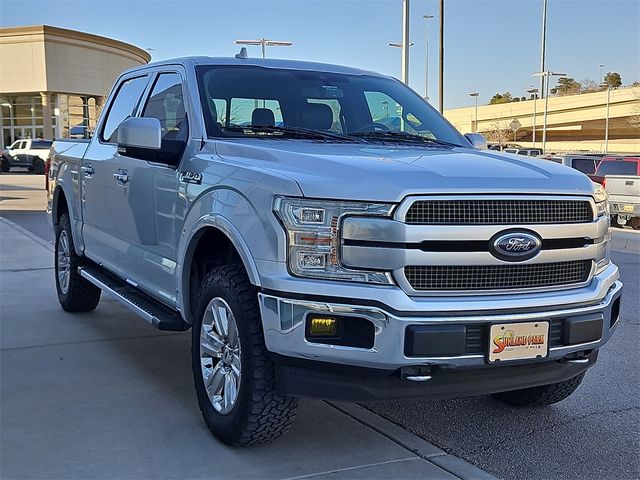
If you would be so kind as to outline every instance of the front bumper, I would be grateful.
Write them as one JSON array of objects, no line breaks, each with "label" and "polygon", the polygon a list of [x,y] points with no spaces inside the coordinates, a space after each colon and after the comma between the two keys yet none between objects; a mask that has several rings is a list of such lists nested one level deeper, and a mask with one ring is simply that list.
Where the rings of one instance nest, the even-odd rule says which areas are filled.
[{"label": "front bumper", "polygon": [[[466,312],[456,311],[444,312],[440,309],[400,312],[384,306],[360,304],[357,300],[329,301],[321,297],[306,296],[297,299],[295,294],[265,292],[258,294],[267,349],[272,353],[287,357],[376,369],[391,370],[411,366],[437,366],[449,368],[492,368],[486,361],[486,352],[445,356],[405,356],[405,333],[408,326],[435,325],[480,325],[488,328],[488,324],[530,321],[554,321],[563,325],[572,319],[588,316],[602,319],[602,331],[599,339],[585,343],[550,345],[548,358],[525,362],[530,363],[558,360],[572,354],[600,348],[608,341],[617,322],[622,283],[618,281],[618,271],[614,264],[593,279],[592,284],[609,285],[602,295],[588,302],[559,305],[548,304],[543,307],[531,305],[524,301],[511,310],[505,309],[504,302],[498,297],[482,302],[483,309],[475,308],[470,298],[448,298],[450,304],[460,303],[466,307]],[[363,318],[374,325],[373,347],[365,348],[317,343],[308,340],[305,327],[307,317],[313,313],[340,315]],[[420,305],[429,306],[421,301]]]}]

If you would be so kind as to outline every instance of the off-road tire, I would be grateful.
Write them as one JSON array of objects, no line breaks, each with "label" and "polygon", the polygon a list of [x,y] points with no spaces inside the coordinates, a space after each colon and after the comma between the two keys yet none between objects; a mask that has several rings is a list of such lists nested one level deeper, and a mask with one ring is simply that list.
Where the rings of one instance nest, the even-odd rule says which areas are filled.
[{"label": "off-road tire", "polygon": [[[298,399],[279,394],[276,390],[274,365],[267,353],[257,299],[257,289],[250,283],[243,266],[234,264],[215,267],[206,277],[202,285],[192,329],[192,364],[195,388],[200,409],[206,424],[214,435],[225,444],[233,446],[245,446],[263,444],[274,440],[286,433],[290,428],[295,418],[298,405]],[[214,409],[205,388],[201,370],[200,347],[200,333],[205,310],[211,300],[216,297],[220,297],[228,303],[236,321],[241,349],[241,367],[242,371],[239,392],[235,405],[228,413],[223,415]]]},{"label": "off-road tire", "polygon": [[45,172],[45,164],[44,162],[41,158],[37,157],[33,159],[33,172],[36,174],[44,174]]},{"label": "off-road tire", "polygon": [[[59,302],[63,309],[68,312],[86,312],[93,311],[97,306],[99,302],[101,294],[101,290],[80,275],[77,269],[85,263],[85,258],[79,255],[75,252],[71,226],[69,217],[67,213],[62,213],[56,229],[56,236],[54,258],[56,288]],[[62,231],[65,231],[70,245],[70,261],[69,286],[66,293],[63,293],[59,280],[58,271],[58,260],[59,238]]]},{"label": "off-road tire", "polygon": [[575,392],[581,383],[584,377],[586,372],[583,372],[578,375],[562,382],[512,391],[497,393],[491,395],[496,399],[511,406],[522,407],[535,407],[552,405],[565,399]]}]

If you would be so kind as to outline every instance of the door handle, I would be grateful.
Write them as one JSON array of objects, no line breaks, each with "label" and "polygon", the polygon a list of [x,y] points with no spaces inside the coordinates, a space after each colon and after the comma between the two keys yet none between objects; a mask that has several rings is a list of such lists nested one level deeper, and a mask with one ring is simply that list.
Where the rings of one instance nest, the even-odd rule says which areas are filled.
[{"label": "door handle", "polygon": [[125,185],[129,182],[128,173],[125,171],[118,171],[118,173],[114,173],[113,176],[116,181],[119,185]]},{"label": "door handle", "polygon": [[87,164],[82,166],[81,165],[81,169],[85,176],[85,177],[90,178],[92,177],[95,172],[95,171],[92,165],[91,164]]}]

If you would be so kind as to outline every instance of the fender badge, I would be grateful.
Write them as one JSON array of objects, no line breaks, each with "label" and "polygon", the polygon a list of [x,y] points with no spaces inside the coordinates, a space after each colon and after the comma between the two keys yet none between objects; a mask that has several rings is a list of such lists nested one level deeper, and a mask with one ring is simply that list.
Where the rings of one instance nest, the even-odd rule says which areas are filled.
[{"label": "fender badge", "polygon": [[202,180],[202,174],[196,172],[184,171],[182,173],[181,171],[179,178],[180,182],[186,183],[197,184],[201,184]]}]

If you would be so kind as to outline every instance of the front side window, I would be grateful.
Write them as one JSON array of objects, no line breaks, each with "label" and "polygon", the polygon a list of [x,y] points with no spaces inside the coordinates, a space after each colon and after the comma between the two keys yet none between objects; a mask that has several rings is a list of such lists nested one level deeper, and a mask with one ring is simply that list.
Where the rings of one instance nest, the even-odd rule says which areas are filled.
[{"label": "front side window", "polygon": [[[323,72],[232,65],[228,66],[197,66],[198,81],[208,135],[212,137],[233,137],[286,138],[283,133],[292,133],[294,129],[323,133],[330,139],[342,141],[438,141],[469,147],[463,136],[436,111],[414,92],[400,82],[391,78],[372,75]],[[269,128],[248,128],[257,126]]]},{"label": "front side window", "polygon": [[159,119],[162,131],[162,140],[168,140],[175,139],[179,134],[182,127],[185,122],[186,115],[181,82],[181,77],[175,73],[167,73],[159,75],[154,85],[142,115],[143,117]]},{"label": "front side window", "polygon": [[143,76],[130,79],[123,82],[118,89],[116,95],[109,108],[102,132],[102,140],[108,143],[115,143],[117,140],[117,128],[124,120],[130,117],[134,114],[147,83],[147,77]]}]

